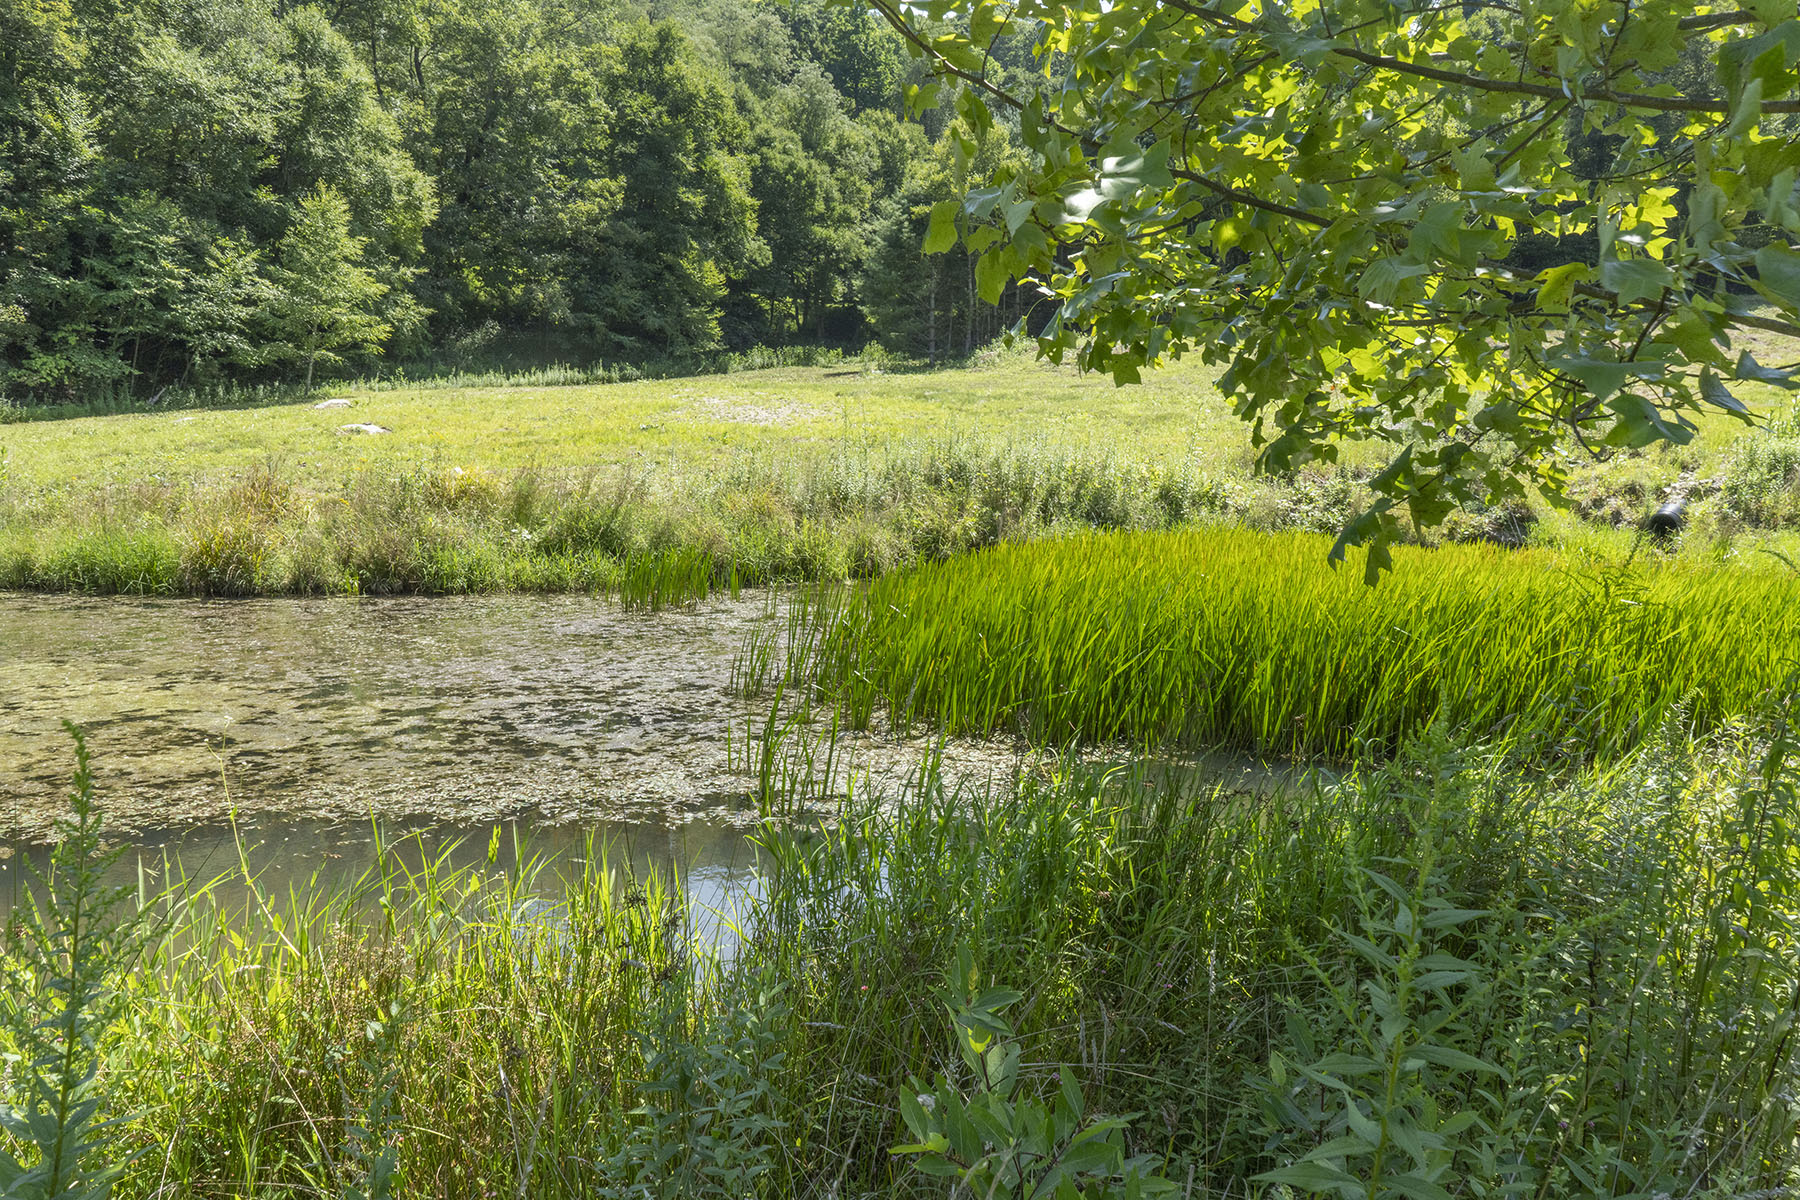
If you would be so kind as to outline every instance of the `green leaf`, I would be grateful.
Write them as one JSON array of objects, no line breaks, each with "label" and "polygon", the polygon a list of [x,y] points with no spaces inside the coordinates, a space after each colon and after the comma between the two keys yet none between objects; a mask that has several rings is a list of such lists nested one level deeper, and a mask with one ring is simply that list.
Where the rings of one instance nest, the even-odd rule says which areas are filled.
[{"label": "green leaf", "polygon": [[1507,1072],[1499,1066],[1480,1059],[1454,1048],[1431,1043],[1422,1043],[1412,1048],[1411,1053],[1435,1065],[1455,1070],[1506,1076]]},{"label": "green leaf", "polygon": [[991,1011],[1007,1007],[1023,999],[1023,993],[1013,989],[995,987],[985,990],[969,1007]]},{"label": "green leaf", "polygon": [[1254,1176],[1255,1181],[1287,1185],[1313,1192],[1334,1191],[1344,1185],[1356,1185],[1357,1180],[1342,1170],[1321,1162],[1302,1161]]},{"label": "green leaf", "polygon": [[1800,312],[1800,254],[1785,246],[1771,244],[1760,249],[1755,257],[1758,274],[1758,291],[1787,308]]},{"label": "green leaf", "polygon": [[1694,428],[1677,419],[1670,419],[1651,401],[1634,393],[1621,393],[1608,400],[1605,406],[1619,418],[1606,437],[1607,444],[1637,448],[1664,441],[1679,445],[1686,445],[1693,438]]},{"label": "green leaf", "polygon": [[1065,1066],[1060,1069],[1060,1089],[1063,1101],[1070,1116],[1077,1121],[1084,1113],[1084,1098],[1072,1072]]},{"label": "green leaf", "polygon": [[1347,546],[1368,546],[1365,561],[1365,583],[1373,587],[1379,580],[1381,571],[1392,569],[1391,555],[1384,537],[1386,524],[1384,520],[1393,503],[1390,498],[1383,497],[1349,523],[1341,530],[1328,555],[1328,562],[1334,567],[1346,561]]},{"label": "green leaf", "polygon": [[1800,386],[1800,381],[1796,381],[1793,372],[1774,368],[1766,368],[1759,365],[1748,350],[1741,352],[1735,368],[1735,379],[1769,383],[1790,390]]},{"label": "green leaf", "polygon": [[[922,1141],[930,1137],[931,1125],[918,1098],[910,1090],[902,1089],[899,1098],[899,1104],[902,1117],[909,1130]],[[904,1148],[896,1147],[896,1153]],[[903,1149],[917,1149],[912,1146]]]},{"label": "green leaf", "polygon": [[1432,929],[1455,928],[1472,920],[1489,915],[1490,910],[1467,909],[1451,907],[1445,907],[1433,910],[1420,920],[1420,927],[1424,929]]},{"label": "green leaf", "polygon": [[1112,1167],[1123,1157],[1119,1146],[1105,1140],[1088,1140],[1068,1147],[1063,1157],[1063,1162],[1071,1171],[1082,1172],[1104,1171]]},{"label": "green leaf", "polygon": [[1659,299],[1665,289],[1671,285],[1674,277],[1667,264],[1648,258],[1608,261],[1601,265],[1601,280],[1604,287],[1616,293],[1620,304],[1627,305],[1640,301]]},{"label": "green leaf", "polygon": [[1581,356],[1562,357],[1552,356],[1549,361],[1551,366],[1579,381],[1588,392],[1603,400],[1618,392],[1630,380],[1639,376],[1644,368],[1642,364]]},{"label": "green leaf", "polygon": [[1705,401],[1744,417],[1750,417],[1750,410],[1732,394],[1711,370],[1708,368],[1703,370],[1700,379],[1700,393]]},{"label": "green leaf", "polygon": [[1431,273],[1432,268],[1429,264],[1410,263],[1390,257],[1376,260],[1365,269],[1357,285],[1358,294],[1363,298],[1391,305],[1397,300],[1400,287],[1405,281]]},{"label": "green leaf", "polygon": [[957,238],[957,220],[962,210],[962,203],[953,199],[939,202],[932,207],[924,248],[925,254],[937,254],[946,252],[955,245]]},{"label": "green leaf", "polygon": [[989,304],[995,304],[999,302],[1011,277],[1010,264],[1010,253],[996,252],[982,255],[976,262],[975,275],[977,291],[980,297]]},{"label": "green leaf", "polygon": [[1412,1200],[1451,1200],[1449,1193],[1436,1183],[1415,1175],[1387,1175],[1382,1181],[1389,1187]]},{"label": "green leaf", "polygon": [[1159,141],[1147,150],[1131,155],[1101,159],[1101,180],[1098,188],[1106,199],[1117,199],[1131,195],[1143,189],[1160,190],[1170,187],[1175,181],[1167,166],[1169,147],[1167,142]]},{"label": "green leaf", "polygon": [[1545,269],[1538,277],[1540,284],[1536,305],[1545,312],[1564,313],[1569,312],[1576,284],[1586,279],[1590,273],[1587,265],[1578,262]]}]

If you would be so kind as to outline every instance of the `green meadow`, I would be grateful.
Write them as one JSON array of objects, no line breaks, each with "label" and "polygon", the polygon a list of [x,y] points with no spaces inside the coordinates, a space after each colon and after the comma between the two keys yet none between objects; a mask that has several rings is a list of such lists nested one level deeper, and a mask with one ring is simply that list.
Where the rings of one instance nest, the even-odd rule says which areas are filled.
[{"label": "green meadow", "polygon": [[[220,595],[617,590],[667,557],[675,573],[721,586],[869,577],[987,545],[1088,528],[1127,530],[1221,524],[1334,533],[1363,503],[1362,481],[1380,465],[1366,447],[1346,446],[1339,461],[1276,477],[1256,475],[1245,431],[1198,362],[1173,365],[1132,388],[1039,363],[1020,351],[996,351],[968,367],[927,372],[891,370],[878,359],[637,382],[543,385],[524,379],[346,387],[347,407],[220,400],[176,409],[72,417],[35,409],[0,427],[0,586],[44,591]],[[1425,540],[1530,542],[1616,560],[1634,552],[1642,519],[1676,486],[1692,499],[1690,530],[1665,554],[1766,567],[1800,552],[1800,438],[1781,395],[1766,387],[1750,398],[1766,419],[1757,430],[1714,417],[1690,446],[1571,461],[1571,503],[1460,512]]]}]

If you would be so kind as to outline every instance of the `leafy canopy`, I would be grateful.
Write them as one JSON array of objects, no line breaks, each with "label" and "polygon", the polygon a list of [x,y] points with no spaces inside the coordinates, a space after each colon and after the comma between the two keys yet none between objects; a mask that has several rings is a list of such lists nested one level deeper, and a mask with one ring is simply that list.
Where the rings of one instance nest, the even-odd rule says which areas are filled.
[{"label": "leafy canopy", "polygon": [[[1030,162],[935,210],[927,249],[945,249],[961,231],[989,300],[1012,278],[1033,279],[1061,304],[1039,346],[1130,383],[1144,365],[1193,350],[1226,367],[1221,384],[1252,429],[1261,468],[1276,472],[1334,458],[1338,441],[1377,439],[1394,449],[1367,509],[1337,544],[1368,544],[1371,582],[1407,514],[1417,526],[1436,525],[1455,505],[1561,492],[1568,450],[1688,442],[1700,413],[1722,409],[1748,420],[1733,380],[1789,381],[1731,346],[1731,333],[1748,325],[1800,333],[1800,201],[1797,197],[1800,29],[1793,0],[1759,0],[1743,11],[1693,5],[1692,0],[1403,0],[1109,0],[1104,5],[1023,0],[871,0],[939,74],[961,80],[967,120],[1016,119]],[[1026,87],[991,75],[989,47],[1022,30],[1035,36],[1040,74]]]}]

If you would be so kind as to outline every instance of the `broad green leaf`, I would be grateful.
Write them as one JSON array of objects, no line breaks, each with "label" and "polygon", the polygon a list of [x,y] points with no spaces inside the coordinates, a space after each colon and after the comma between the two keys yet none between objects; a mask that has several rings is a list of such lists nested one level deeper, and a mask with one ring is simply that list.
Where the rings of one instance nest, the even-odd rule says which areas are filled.
[{"label": "broad green leaf", "polygon": [[1703,370],[1700,379],[1700,390],[1702,398],[1710,403],[1739,415],[1747,417],[1751,415],[1749,409],[1731,393],[1711,370],[1708,368]]},{"label": "broad green leaf", "polygon": [[955,245],[957,238],[957,221],[962,211],[961,201],[952,199],[938,202],[931,210],[924,248],[925,254],[939,254],[947,251]]},{"label": "broad green leaf", "polygon": [[1645,370],[1644,364],[1577,356],[1579,357],[1552,357],[1549,363],[1558,370],[1580,381],[1584,388],[1598,398],[1604,399],[1616,393],[1632,379],[1641,377]]},{"label": "broad green leaf", "polygon": [[1584,264],[1577,262],[1548,268],[1538,276],[1541,285],[1537,297],[1537,306],[1547,312],[1564,313],[1569,311],[1576,284],[1585,280],[1590,274],[1589,268]]},{"label": "broad green leaf", "polygon": [[1003,250],[982,255],[976,262],[975,273],[977,292],[982,299],[991,305],[1000,300],[1011,277],[1011,272],[1009,268],[1011,255]]},{"label": "broad green leaf", "polygon": [[1614,396],[1606,401],[1606,407],[1616,415],[1617,421],[1606,437],[1607,443],[1615,446],[1641,447],[1661,441],[1684,445],[1693,438],[1693,428],[1667,416],[1651,401],[1634,393],[1625,392]]},{"label": "broad green leaf", "polygon": [[1159,141],[1148,150],[1125,156],[1105,158],[1101,161],[1099,190],[1106,199],[1116,199],[1131,195],[1143,189],[1161,190],[1173,184],[1174,179],[1167,166],[1169,147],[1167,142]]},{"label": "broad green leaf", "polygon": [[1616,293],[1620,304],[1627,305],[1640,301],[1658,300],[1674,280],[1673,274],[1666,264],[1647,258],[1608,261],[1601,264],[1601,280],[1604,287]]},{"label": "broad green leaf", "polygon": [[1735,378],[1773,384],[1788,389],[1800,387],[1800,382],[1795,379],[1794,372],[1773,368],[1766,368],[1759,365],[1749,350],[1741,352],[1735,368]]},{"label": "broad green leaf", "polygon": [[1429,264],[1411,263],[1390,257],[1376,260],[1364,270],[1357,286],[1358,294],[1364,298],[1391,305],[1398,300],[1401,286],[1404,282],[1431,273],[1432,269]]},{"label": "broad green leaf", "polygon": [[1789,309],[1800,311],[1800,254],[1785,246],[1771,244],[1760,249],[1755,256],[1760,292]]}]

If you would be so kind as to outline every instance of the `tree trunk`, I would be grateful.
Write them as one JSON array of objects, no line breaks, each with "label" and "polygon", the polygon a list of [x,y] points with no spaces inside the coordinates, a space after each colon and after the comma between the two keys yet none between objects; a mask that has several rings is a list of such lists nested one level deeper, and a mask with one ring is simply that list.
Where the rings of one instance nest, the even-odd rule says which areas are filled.
[{"label": "tree trunk", "polygon": [[935,257],[932,262],[928,295],[928,360],[935,364],[938,354],[937,323],[938,313],[937,308],[938,286],[941,266]]},{"label": "tree trunk", "polygon": [[309,352],[304,388],[305,392],[310,393],[312,389],[312,384],[316,354],[316,350]]},{"label": "tree trunk", "polygon": [[975,277],[976,256],[971,254],[967,256],[969,267],[967,293],[968,309],[965,327],[964,350],[965,356],[972,355],[975,342],[975,323],[978,316],[978,310]]}]

